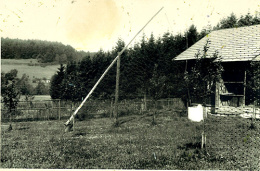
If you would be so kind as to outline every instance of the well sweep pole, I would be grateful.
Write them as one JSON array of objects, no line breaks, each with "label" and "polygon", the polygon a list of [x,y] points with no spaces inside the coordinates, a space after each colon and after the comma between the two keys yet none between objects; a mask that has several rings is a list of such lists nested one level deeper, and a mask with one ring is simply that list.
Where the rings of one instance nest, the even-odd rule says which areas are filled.
[{"label": "well sweep pole", "polygon": [[134,37],[121,51],[122,52],[119,52],[117,56],[108,67],[104,72],[96,83],[88,94],[79,106],[71,116],[67,122],[66,121],[65,126],[69,125],[77,113],[86,101],[91,95],[96,88],[97,86],[101,81],[106,74],[117,60],[122,53],[123,53],[136,37],[150,22],[163,8],[163,7],[144,25],[144,26]]},{"label": "well sweep pole", "polygon": [[118,106],[119,92],[119,88],[120,72],[120,55],[117,60],[117,64],[116,77],[116,83],[115,98],[115,122],[118,122]]}]

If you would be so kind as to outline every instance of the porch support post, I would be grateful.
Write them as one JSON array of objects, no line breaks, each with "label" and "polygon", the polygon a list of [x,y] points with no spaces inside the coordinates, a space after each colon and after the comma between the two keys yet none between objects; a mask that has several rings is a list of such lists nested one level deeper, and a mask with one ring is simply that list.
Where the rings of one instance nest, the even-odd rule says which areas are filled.
[{"label": "porch support post", "polygon": [[246,70],[245,68],[244,81],[244,88],[243,101],[243,107],[245,107],[245,103],[246,89]]},{"label": "porch support post", "polygon": [[219,107],[220,100],[219,89],[220,83],[218,82],[216,82],[216,86],[215,95],[215,107]]}]

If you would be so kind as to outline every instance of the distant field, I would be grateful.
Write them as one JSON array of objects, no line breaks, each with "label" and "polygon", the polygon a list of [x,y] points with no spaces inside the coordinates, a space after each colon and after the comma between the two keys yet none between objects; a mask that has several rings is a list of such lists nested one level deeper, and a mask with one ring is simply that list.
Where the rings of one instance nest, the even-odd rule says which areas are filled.
[{"label": "distant field", "polygon": [[44,67],[40,66],[31,66],[27,65],[30,64],[32,60],[32,64],[38,64],[36,60],[37,59],[23,59],[19,60],[11,59],[1,59],[1,72],[8,72],[13,69],[17,69],[18,71],[18,77],[21,78],[24,73],[29,76],[30,79],[33,79],[34,77],[38,78],[42,78],[44,77],[48,79],[50,79],[55,73],[59,67],[59,65],[49,65]]},{"label": "distant field", "polygon": [[32,64],[38,63],[37,60],[38,59],[1,59],[1,64],[13,64],[11,65],[17,64],[19,65],[23,64],[27,64],[34,63]]},{"label": "distant field", "polygon": [[[51,96],[49,95],[35,95],[33,101],[37,101],[46,100],[51,100]],[[25,96],[21,96],[20,99],[20,101],[25,101]]]}]

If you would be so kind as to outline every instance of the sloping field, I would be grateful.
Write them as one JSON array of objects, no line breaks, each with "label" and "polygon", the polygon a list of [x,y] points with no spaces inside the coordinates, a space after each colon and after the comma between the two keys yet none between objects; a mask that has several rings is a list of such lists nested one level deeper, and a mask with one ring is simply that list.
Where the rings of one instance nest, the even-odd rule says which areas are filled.
[{"label": "sloping field", "polygon": [[5,64],[3,65],[8,64],[15,65],[15,64],[19,65],[24,64],[24,65],[33,64],[39,64],[37,61],[37,59],[1,59],[1,64]]},{"label": "sloping field", "polygon": [[[19,60],[11,59],[1,59],[1,72],[8,72],[13,69],[17,69],[18,71],[18,78],[21,78],[24,73],[29,76],[30,79],[37,78],[44,78],[50,79],[55,73],[58,69],[60,65],[48,65],[43,67],[43,66],[38,65],[38,63],[34,60],[36,59],[23,59]],[[36,66],[34,65],[29,65],[31,60],[32,62],[32,64],[37,64]]]},{"label": "sloping field", "polygon": [[[250,128],[250,120],[241,118],[209,116],[206,122],[206,129],[207,141],[206,150],[200,150],[200,143],[202,128],[202,124],[190,122],[186,117],[182,117],[172,111],[160,111],[156,117],[156,124],[152,124],[152,116],[148,114],[146,115],[136,115],[121,117],[119,123],[118,127],[113,126],[113,121],[108,118],[91,119],[84,121],[76,122],[75,128],[74,132],[64,133],[64,121],[48,121],[28,122],[12,123],[13,131],[2,131],[2,168],[73,168],[96,169],[178,169],[225,169],[256,170],[260,168],[259,157],[260,137],[259,130]],[[256,126],[260,128],[260,122],[256,120]]]}]

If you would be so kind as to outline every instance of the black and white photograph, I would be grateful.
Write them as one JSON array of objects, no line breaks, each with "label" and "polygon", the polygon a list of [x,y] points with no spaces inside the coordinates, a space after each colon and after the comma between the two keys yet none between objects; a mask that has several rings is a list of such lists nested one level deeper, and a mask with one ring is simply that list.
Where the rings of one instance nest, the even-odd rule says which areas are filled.
[{"label": "black and white photograph", "polygon": [[1,68],[0,161],[0,169],[63,169],[128,170],[260,170],[260,0],[254,0],[1,0],[0,6]]}]

